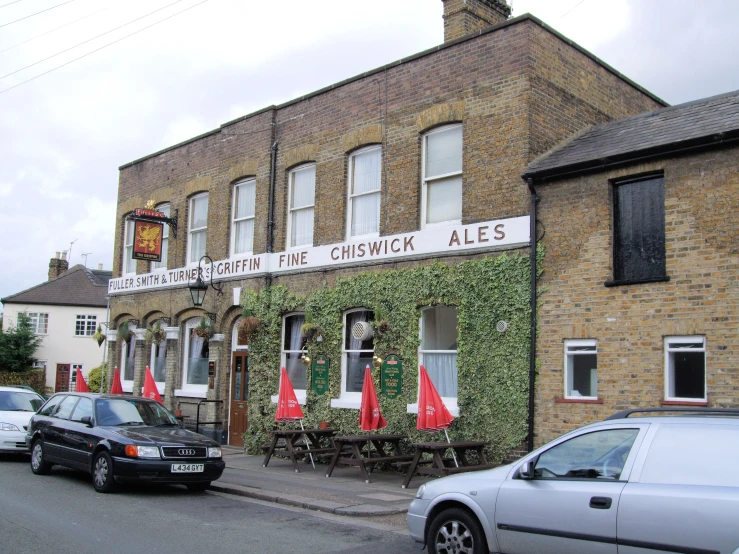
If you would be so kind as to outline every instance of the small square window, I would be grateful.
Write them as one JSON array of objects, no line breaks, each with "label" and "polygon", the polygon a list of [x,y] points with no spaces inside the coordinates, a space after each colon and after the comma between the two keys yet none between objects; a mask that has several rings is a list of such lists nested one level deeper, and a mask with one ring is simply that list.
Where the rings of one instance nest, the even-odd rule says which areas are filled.
[{"label": "small square window", "polygon": [[565,340],[565,398],[597,399],[597,386],[598,382],[597,367],[597,341],[589,340]]},{"label": "small square window", "polygon": [[76,317],[75,336],[93,336],[96,330],[97,318],[95,315],[77,315]]},{"label": "small square window", "polygon": [[707,401],[706,393],[705,348],[705,338],[700,336],[684,336],[682,337],[665,337],[665,399],[676,401],[684,400],[691,401]]}]

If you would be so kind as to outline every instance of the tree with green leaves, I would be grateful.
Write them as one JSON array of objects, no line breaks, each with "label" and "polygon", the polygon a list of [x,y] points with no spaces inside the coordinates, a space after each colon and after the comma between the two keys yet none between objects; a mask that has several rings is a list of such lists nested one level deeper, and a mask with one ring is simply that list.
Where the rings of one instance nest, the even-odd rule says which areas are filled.
[{"label": "tree with green leaves", "polygon": [[0,371],[23,372],[32,368],[36,361],[34,355],[43,338],[35,334],[29,317],[24,314],[19,314],[16,327],[10,327],[4,331],[0,331]]}]

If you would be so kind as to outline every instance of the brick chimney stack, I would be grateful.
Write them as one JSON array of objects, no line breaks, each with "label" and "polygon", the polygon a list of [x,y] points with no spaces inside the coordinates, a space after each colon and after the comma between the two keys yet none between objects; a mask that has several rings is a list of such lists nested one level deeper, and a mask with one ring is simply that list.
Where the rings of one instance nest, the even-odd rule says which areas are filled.
[{"label": "brick chimney stack", "polygon": [[50,260],[49,266],[48,279],[50,281],[56,278],[60,275],[68,270],[68,262],[66,259],[66,251],[62,252],[56,252],[54,257]]},{"label": "brick chimney stack", "polygon": [[444,43],[449,42],[487,27],[506,21],[511,13],[511,9],[505,0],[442,0],[444,7]]}]

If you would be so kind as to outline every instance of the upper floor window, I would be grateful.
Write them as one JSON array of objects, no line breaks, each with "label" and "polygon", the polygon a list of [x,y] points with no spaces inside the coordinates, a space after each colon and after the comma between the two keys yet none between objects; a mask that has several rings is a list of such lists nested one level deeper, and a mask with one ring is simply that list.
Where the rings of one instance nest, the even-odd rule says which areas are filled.
[{"label": "upper floor window", "polygon": [[302,327],[305,322],[305,313],[287,315],[284,319],[282,348],[281,357],[281,365],[286,368],[287,374],[294,389],[303,391],[307,389],[306,366],[303,364],[301,359],[303,347],[305,346],[305,338],[302,332]]},{"label": "upper floor window", "polygon": [[77,315],[76,318],[75,332],[75,336],[91,336],[95,334],[97,323],[97,317],[94,315]]},{"label": "upper floor window", "polygon": [[440,396],[450,401],[448,408],[456,408],[457,392],[457,349],[458,325],[457,308],[452,306],[434,306],[423,310],[421,317],[421,342],[419,350],[419,364],[424,365],[432,382],[438,391]]},{"label": "upper floor window", "polygon": [[[151,268],[152,271],[159,269],[166,269],[168,260],[168,249],[169,225],[165,223],[163,225],[161,249],[161,258],[160,262],[151,262]],[[171,208],[169,203],[163,204],[156,207],[156,210],[165,214],[169,219],[171,212]]]},{"label": "upper floor window", "polygon": [[23,316],[28,318],[30,325],[31,331],[37,334],[48,334],[49,313],[43,313],[33,312],[25,313],[19,312],[18,319]]},{"label": "upper floor window", "polygon": [[422,201],[421,205],[422,227],[462,223],[462,150],[463,140],[462,125],[452,125],[436,129],[423,136],[422,185]]},{"label": "upper floor window", "polygon": [[705,342],[705,337],[699,336],[665,337],[665,400],[707,401],[706,384],[705,357],[706,353]]},{"label": "upper floor window", "polygon": [[133,252],[135,233],[135,222],[132,220],[125,220],[124,233],[124,242],[122,268],[122,274],[136,274],[136,261],[133,257]]},{"label": "upper floor window", "polygon": [[206,254],[207,225],[208,211],[208,193],[202,193],[190,198],[189,207],[188,234],[188,253],[187,262],[190,264],[197,264],[202,256]]},{"label": "upper floor window", "polygon": [[314,164],[299,167],[291,171],[289,177],[289,210],[287,226],[288,247],[312,246],[313,242],[314,210],[316,169]]},{"label": "upper floor window", "polygon": [[613,281],[607,284],[618,284],[622,282],[666,281],[664,181],[662,175],[643,179],[616,182],[613,189],[614,244],[613,249]]},{"label": "upper floor window", "polygon": [[237,255],[252,252],[253,248],[255,209],[256,180],[252,178],[238,183],[234,186],[233,195],[233,206],[231,240],[231,255]]},{"label": "upper floor window", "polygon": [[597,398],[597,341],[589,340],[565,340],[565,379],[566,387],[565,398],[580,398],[593,399]]},{"label": "upper floor window", "polygon": [[382,151],[380,146],[374,146],[357,151],[349,157],[349,179],[348,216],[348,239],[359,236],[379,234],[381,195],[381,183]]}]

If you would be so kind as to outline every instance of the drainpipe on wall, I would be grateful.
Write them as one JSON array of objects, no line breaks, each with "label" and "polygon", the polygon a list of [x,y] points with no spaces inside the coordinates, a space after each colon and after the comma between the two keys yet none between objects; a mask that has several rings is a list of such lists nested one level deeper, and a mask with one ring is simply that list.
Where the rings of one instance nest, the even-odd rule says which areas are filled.
[{"label": "drainpipe on wall", "polygon": [[527,447],[530,453],[534,448],[534,425],[535,403],[536,363],[537,309],[537,291],[536,287],[537,275],[537,245],[536,234],[537,206],[538,198],[533,183],[533,178],[524,178],[530,191],[531,208],[530,229],[530,301],[531,310],[530,333],[530,356],[529,379],[528,424],[528,442]]},{"label": "drainpipe on wall", "polygon": [[[271,147],[270,179],[269,200],[269,206],[267,232],[267,237],[266,252],[270,255],[273,251],[274,210],[274,201],[276,181],[276,161],[279,142],[275,139]],[[271,287],[272,273],[267,273],[266,278],[266,287],[268,291]],[[276,132],[273,125],[273,139]]]}]

